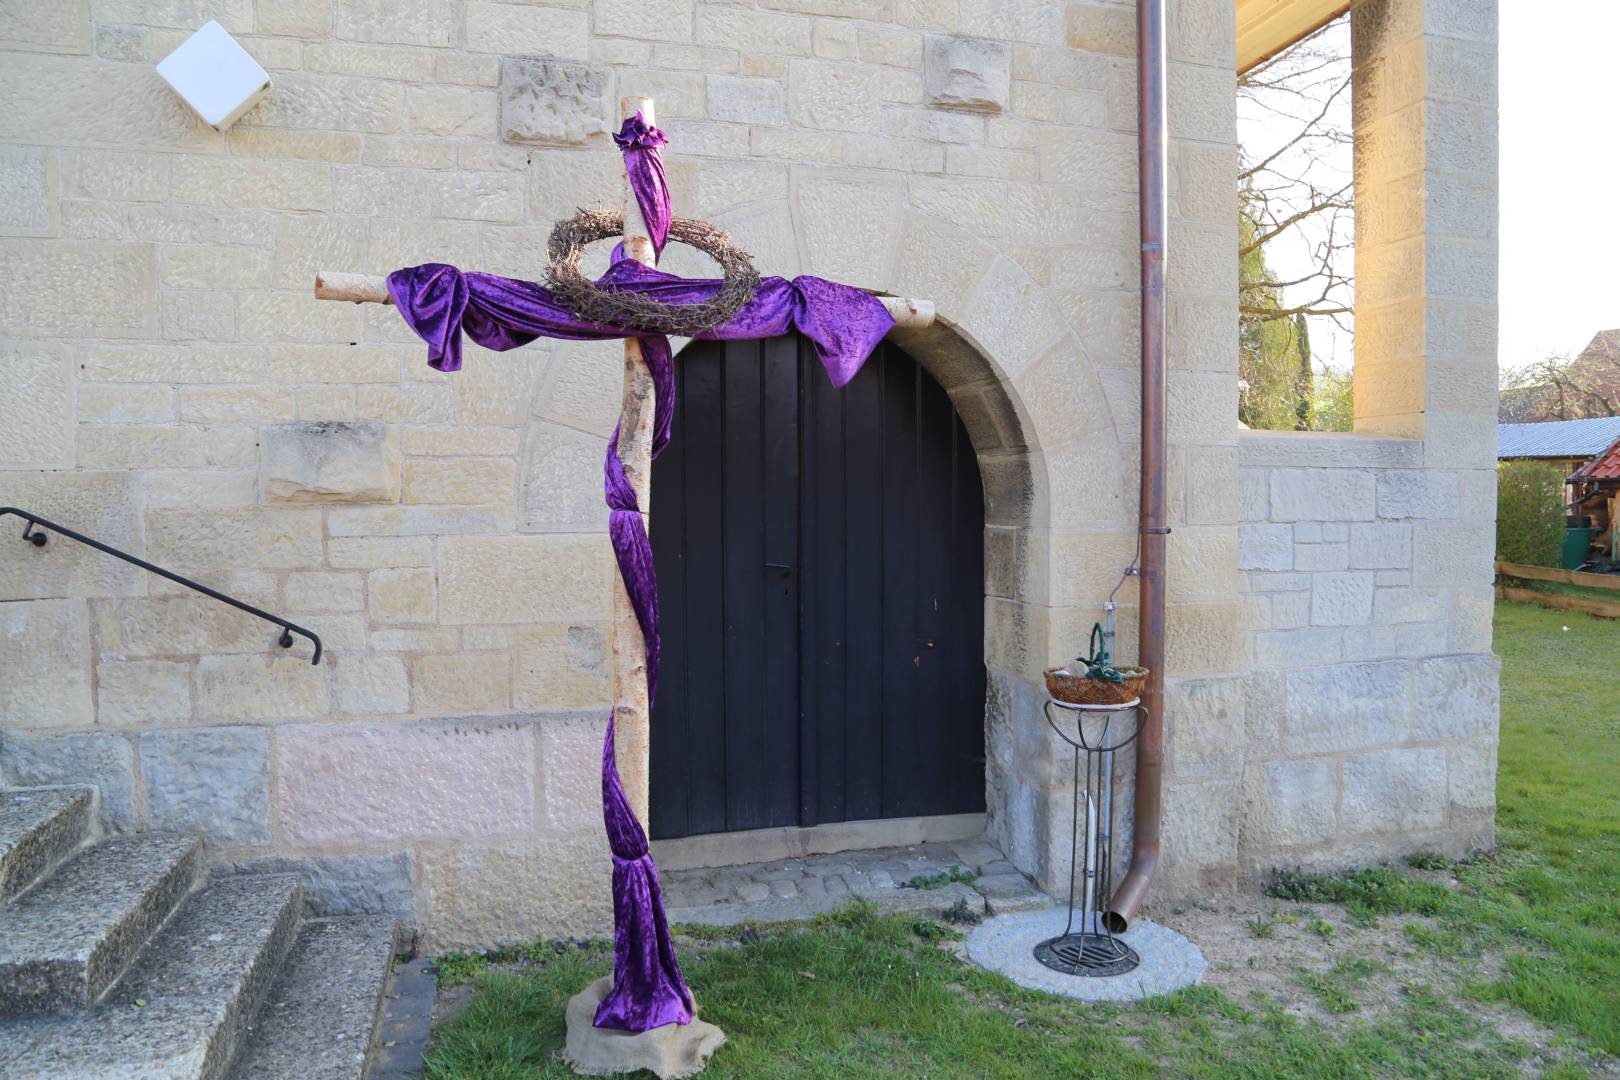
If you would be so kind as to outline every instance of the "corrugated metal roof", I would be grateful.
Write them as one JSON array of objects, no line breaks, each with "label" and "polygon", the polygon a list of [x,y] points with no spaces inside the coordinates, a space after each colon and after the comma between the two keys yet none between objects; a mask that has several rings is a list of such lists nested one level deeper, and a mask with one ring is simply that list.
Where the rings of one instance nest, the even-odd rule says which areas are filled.
[{"label": "corrugated metal roof", "polygon": [[1589,419],[1522,424],[1498,424],[1498,458],[1588,458],[1602,453],[1620,439],[1620,416]]}]

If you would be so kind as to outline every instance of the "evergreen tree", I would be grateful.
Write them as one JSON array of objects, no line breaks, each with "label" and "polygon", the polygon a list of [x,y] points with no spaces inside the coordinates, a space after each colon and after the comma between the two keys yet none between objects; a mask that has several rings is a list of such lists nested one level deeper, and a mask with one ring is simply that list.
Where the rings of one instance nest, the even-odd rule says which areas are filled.
[{"label": "evergreen tree", "polygon": [[[1298,348],[1296,324],[1281,312],[1282,298],[1273,272],[1266,266],[1263,248],[1256,246],[1240,255],[1240,280],[1241,284],[1239,337],[1240,421],[1252,429],[1292,428],[1296,423]],[[1260,229],[1252,208],[1252,195],[1246,183],[1239,196],[1240,250],[1247,248]],[[1280,312],[1277,316],[1266,317],[1267,310]]]},{"label": "evergreen tree", "polygon": [[[1311,351],[1308,320],[1304,312],[1286,313],[1275,275],[1265,264],[1263,248],[1255,247],[1240,255],[1239,377],[1240,381],[1239,421],[1253,429],[1348,431],[1353,429],[1352,379],[1349,373],[1326,368],[1317,373]],[[1259,228],[1245,187],[1239,199],[1240,251]]]},{"label": "evergreen tree", "polygon": [[1303,312],[1296,312],[1293,320],[1295,332],[1298,363],[1298,375],[1296,417],[1296,430],[1311,430],[1312,424],[1313,374],[1308,324]]}]

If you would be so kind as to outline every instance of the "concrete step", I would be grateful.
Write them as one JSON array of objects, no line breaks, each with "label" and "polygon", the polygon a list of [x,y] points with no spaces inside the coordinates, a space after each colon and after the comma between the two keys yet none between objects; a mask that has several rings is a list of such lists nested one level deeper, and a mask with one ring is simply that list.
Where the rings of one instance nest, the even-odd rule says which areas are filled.
[{"label": "concrete step", "polygon": [[366,1071],[397,944],[397,923],[389,916],[357,916],[306,921],[252,1028],[243,1053],[231,1074],[232,1080],[361,1080]]},{"label": "concrete step", "polygon": [[95,790],[87,787],[37,787],[0,790],[0,907],[5,905],[47,874],[56,865],[78,850],[93,835]]},{"label": "concrete step", "polygon": [[120,978],[153,934],[193,889],[199,869],[201,844],[195,838],[157,834],[108,839],[68,860],[43,881],[0,911],[0,1016],[91,1006]]},{"label": "concrete step", "polygon": [[104,1080],[146,1078],[169,1080],[221,1080],[242,1048],[248,1022],[262,1004],[297,933],[303,902],[302,884],[295,875],[228,877],[193,897],[153,939],[137,965],[99,1006],[88,1012],[0,1021],[0,1075],[10,1080]]},{"label": "concrete step", "polygon": [[1015,871],[981,876],[972,884],[986,899],[990,914],[999,915],[1040,910],[1054,906],[1054,901],[1030,882],[1021,874]]}]

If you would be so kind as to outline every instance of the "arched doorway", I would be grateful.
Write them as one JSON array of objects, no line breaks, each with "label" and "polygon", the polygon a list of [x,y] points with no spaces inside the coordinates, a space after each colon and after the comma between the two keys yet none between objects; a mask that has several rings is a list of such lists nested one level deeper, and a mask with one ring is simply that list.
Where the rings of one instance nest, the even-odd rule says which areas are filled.
[{"label": "arched doorway", "polygon": [[787,336],[761,341],[692,343],[677,360],[677,405],[671,443],[654,467],[652,529],[664,632],[661,675],[652,723],[651,826],[655,838],[880,818],[984,811],[983,490],[968,432],[943,389],[910,355],[886,341],[844,390],[832,389],[808,342]]}]

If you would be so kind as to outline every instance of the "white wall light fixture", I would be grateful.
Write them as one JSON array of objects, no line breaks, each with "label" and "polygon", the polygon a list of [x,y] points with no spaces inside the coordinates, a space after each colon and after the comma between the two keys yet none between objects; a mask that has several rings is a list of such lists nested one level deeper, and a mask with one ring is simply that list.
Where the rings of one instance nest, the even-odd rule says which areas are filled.
[{"label": "white wall light fixture", "polygon": [[267,73],[216,21],[209,21],[155,66],[156,70],[174,91],[214,130],[224,132],[268,92],[270,83]]}]

